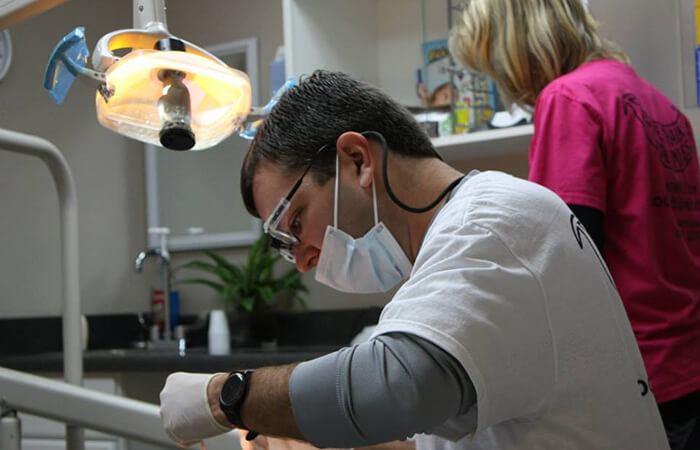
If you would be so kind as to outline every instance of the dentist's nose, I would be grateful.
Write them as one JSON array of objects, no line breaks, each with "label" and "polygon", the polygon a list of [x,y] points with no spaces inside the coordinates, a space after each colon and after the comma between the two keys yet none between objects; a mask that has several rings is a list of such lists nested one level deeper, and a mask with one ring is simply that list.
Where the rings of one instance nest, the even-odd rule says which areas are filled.
[{"label": "dentist's nose", "polygon": [[313,246],[298,244],[295,250],[296,267],[300,272],[305,273],[317,265],[320,251]]}]

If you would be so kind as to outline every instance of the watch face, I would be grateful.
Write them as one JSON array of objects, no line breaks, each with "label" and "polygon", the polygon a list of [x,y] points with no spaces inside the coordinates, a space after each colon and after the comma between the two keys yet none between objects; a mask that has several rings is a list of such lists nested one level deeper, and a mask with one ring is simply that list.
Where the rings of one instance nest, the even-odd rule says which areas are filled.
[{"label": "watch face", "polygon": [[221,403],[228,406],[237,404],[243,393],[244,374],[237,372],[235,372],[228,377],[223,386],[220,397]]}]

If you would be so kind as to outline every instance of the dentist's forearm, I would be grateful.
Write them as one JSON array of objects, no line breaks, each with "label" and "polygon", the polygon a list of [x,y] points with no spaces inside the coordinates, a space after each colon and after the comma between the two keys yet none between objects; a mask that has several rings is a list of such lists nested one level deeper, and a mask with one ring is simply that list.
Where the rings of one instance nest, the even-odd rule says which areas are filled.
[{"label": "dentist's forearm", "polygon": [[[440,348],[427,341],[412,335],[396,333],[379,336],[365,343],[343,349],[302,364],[259,369],[251,375],[249,390],[241,410],[242,421],[245,426],[263,435],[297,439],[307,441],[320,448],[345,448],[369,446],[408,438],[415,433],[430,432],[453,417],[464,416],[476,405],[476,391],[468,375],[459,362]],[[225,375],[214,378],[216,396],[209,395],[211,408],[218,421],[226,420],[218,407],[218,394],[225,379]],[[470,425],[476,428],[476,415],[472,414]]]},{"label": "dentist's forearm", "polygon": [[255,371],[252,375],[249,390],[242,408],[241,417],[245,425],[259,433],[266,436],[280,437],[305,440],[298,428],[293,415],[289,393],[289,382],[292,373],[297,363],[289,365],[263,368]]},{"label": "dentist's forearm", "polygon": [[[289,380],[296,363],[290,365],[262,368],[255,371],[251,376],[248,392],[241,410],[241,417],[243,422],[248,428],[257,432],[261,435],[305,440],[298,429],[292,412],[289,394]],[[228,374],[222,373],[213,379],[208,388],[208,396],[211,410],[215,418],[219,423],[231,426],[219,406],[218,399],[222,386]]]}]

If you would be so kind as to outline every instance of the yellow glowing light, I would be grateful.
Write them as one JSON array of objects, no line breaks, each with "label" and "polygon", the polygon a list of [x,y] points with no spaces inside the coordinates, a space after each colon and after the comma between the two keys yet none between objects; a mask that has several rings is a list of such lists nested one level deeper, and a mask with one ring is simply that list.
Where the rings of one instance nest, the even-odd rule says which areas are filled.
[{"label": "yellow glowing light", "polygon": [[165,71],[177,71],[185,74],[182,84],[186,85],[190,98],[190,127],[195,136],[194,150],[201,150],[213,146],[230,135],[250,111],[251,103],[251,85],[246,74],[206,57],[190,53],[175,51],[137,50],[130,53],[108,68],[106,72],[106,85],[113,94],[106,100],[100,92],[95,95],[98,119],[102,125],[118,133],[160,146],[159,133],[163,125],[158,100],[170,90],[158,76]]}]

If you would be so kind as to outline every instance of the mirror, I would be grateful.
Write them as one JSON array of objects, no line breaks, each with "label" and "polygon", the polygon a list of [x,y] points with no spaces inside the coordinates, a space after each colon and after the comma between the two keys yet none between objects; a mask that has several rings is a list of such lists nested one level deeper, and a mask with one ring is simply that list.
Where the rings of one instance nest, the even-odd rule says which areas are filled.
[{"label": "mirror", "polygon": [[[171,230],[167,245],[171,251],[242,246],[250,246],[261,234],[261,222],[248,214],[241,199],[239,187],[239,171],[250,142],[234,134],[209,150],[194,152],[176,152],[146,144],[145,159],[148,227],[166,227]],[[252,88],[252,105],[259,105],[258,90],[258,67],[257,38],[249,38],[206,47],[206,49],[227,64],[248,74]],[[148,235],[148,247],[153,248],[158,245],[157,237]]]}]

